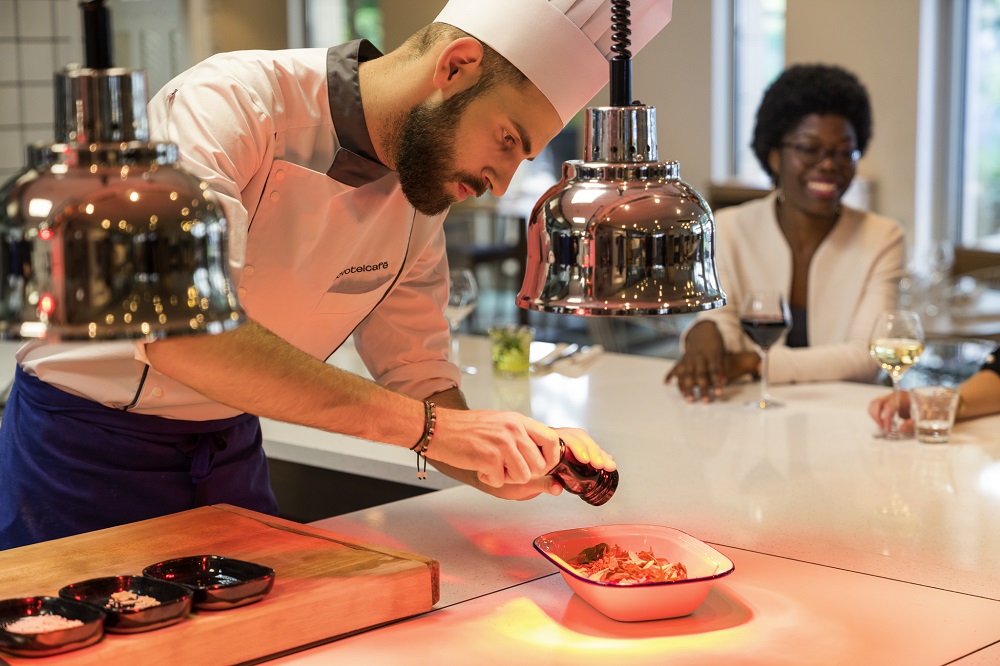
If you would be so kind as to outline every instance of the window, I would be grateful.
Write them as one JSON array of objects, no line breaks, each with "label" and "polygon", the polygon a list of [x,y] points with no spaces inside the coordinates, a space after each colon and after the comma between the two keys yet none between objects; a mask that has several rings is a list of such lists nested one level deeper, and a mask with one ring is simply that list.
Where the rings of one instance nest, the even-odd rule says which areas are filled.
[{"label": "window", "polygon": [[965,28],[965,91],[962,118],[963,129],[961,167],[961,221],[958,240],[964,245],[988,245],[992,249],[1000,248],[1000,0],[968,0]]},{"label": "window", "polygon": [[730,176],[737,180],[766,187],[770,185],[770,181],[756,159],[751,148],[756,113],[765,90],[783,70],[785,63],[785,12],[786,0],[733,0],[733,61],[732,76],[733,150]]},{"label": "window", "polygon": [[309,47],[327,47],[363,37],[381,49],[383,38],[381,9],[377,0],[305,0],[305,24],[306,28],[305,45]]}]

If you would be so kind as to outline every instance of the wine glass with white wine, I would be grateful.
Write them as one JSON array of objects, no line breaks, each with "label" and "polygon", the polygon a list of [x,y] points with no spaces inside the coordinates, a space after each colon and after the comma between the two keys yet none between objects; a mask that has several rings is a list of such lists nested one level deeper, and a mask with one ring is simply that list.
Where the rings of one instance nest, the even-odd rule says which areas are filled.
[{"label": "wine glass with white wine", "polygon": [[[869,343],[869,352],[876,361],[889,375],[892,381],[894,395],[893,399],[898,411],[900,396],[900,378],[905,371],[916,363],[924,349],[924,335],[919,315],[915,312],[903,310],[894,310],[881,313],[876,320],[871,333]],[[899,417],[894,415],[890,429],[876,436],[898,441],[904,437],[899,428]]]},{"label": "wine glass with white wine", "polygon": [[451,361],[467,374],[476,374],[476,368],[462,365],[459,360],[459,354],[457,334],[460,325],[474,310],[478,301],[479,289],[474,273],[469,268],[458,268],[450,270],[449,281],[449,299],[445,311],[445,316],[449,323],[451,334]]}]

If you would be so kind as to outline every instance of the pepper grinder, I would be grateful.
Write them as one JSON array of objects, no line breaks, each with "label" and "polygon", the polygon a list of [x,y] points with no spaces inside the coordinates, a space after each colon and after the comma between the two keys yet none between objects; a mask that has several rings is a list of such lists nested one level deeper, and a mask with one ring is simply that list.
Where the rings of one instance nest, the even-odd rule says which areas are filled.
[{"label": "pepper grinder", "polygon": [[549,472],[568,492],[578,495],[586,502],[594,506],[599,506],[611,499],[617,488],[619,480],[619,474],[617,470],[609,472],[605,470],[596,468],[589,464],[578,461],[564,441],[560,438],[560,462]]}]

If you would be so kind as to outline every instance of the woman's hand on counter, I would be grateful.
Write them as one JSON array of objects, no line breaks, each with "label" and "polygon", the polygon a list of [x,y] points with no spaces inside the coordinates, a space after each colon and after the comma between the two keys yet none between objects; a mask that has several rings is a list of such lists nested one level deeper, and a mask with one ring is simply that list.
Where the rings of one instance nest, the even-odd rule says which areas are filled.
[{"label": "woman's hand on counter", "polygon": [[868,412],[871,417],[885,433],[889,430],[897,414],[902,421],[899,427],[901,432],[912,433],[914,426],[910,413],[910,399],[908,391],[900,391],[898,397],[895,392],[889,393],[873,400],[870,404]]},{"label": "woman's hand on counter", "polygon": [[760,357],[754,352],[728,352],[725,348],[721,334],[714,322],[703,321],[697,324],[689,331],[685,338],[685,350],[683,355],[674,365],[665,377],[664,382],[668,383],[675,378],[680,394],[689,402],[698,401],[711,402],[722,395],[723,390],[730,381],[747,374],[756,375],[759,371]]}]

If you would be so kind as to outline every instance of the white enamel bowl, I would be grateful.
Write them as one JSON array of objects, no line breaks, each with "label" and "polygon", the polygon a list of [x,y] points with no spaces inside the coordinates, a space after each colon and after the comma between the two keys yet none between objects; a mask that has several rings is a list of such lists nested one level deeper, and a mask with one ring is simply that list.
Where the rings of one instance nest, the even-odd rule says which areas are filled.
[{"label": "white enamel bowl", "polygon": [[[673,618],[691,614],[703,603],[715,581],[735,571],[734,563],[712,547],[685,533],[669,527],[650,525],[602,525],[550,532],[536,538],[532,544],[544,556],[557,566],[563,578],[574,592],[603,614],[618,621],[641,621]],[[593,581],[579,575],[566,562],[584,550],[602,542],[634,552],[652,550],[655,556],[684,564],[689,577],[684,580],[625,585]]]}]

